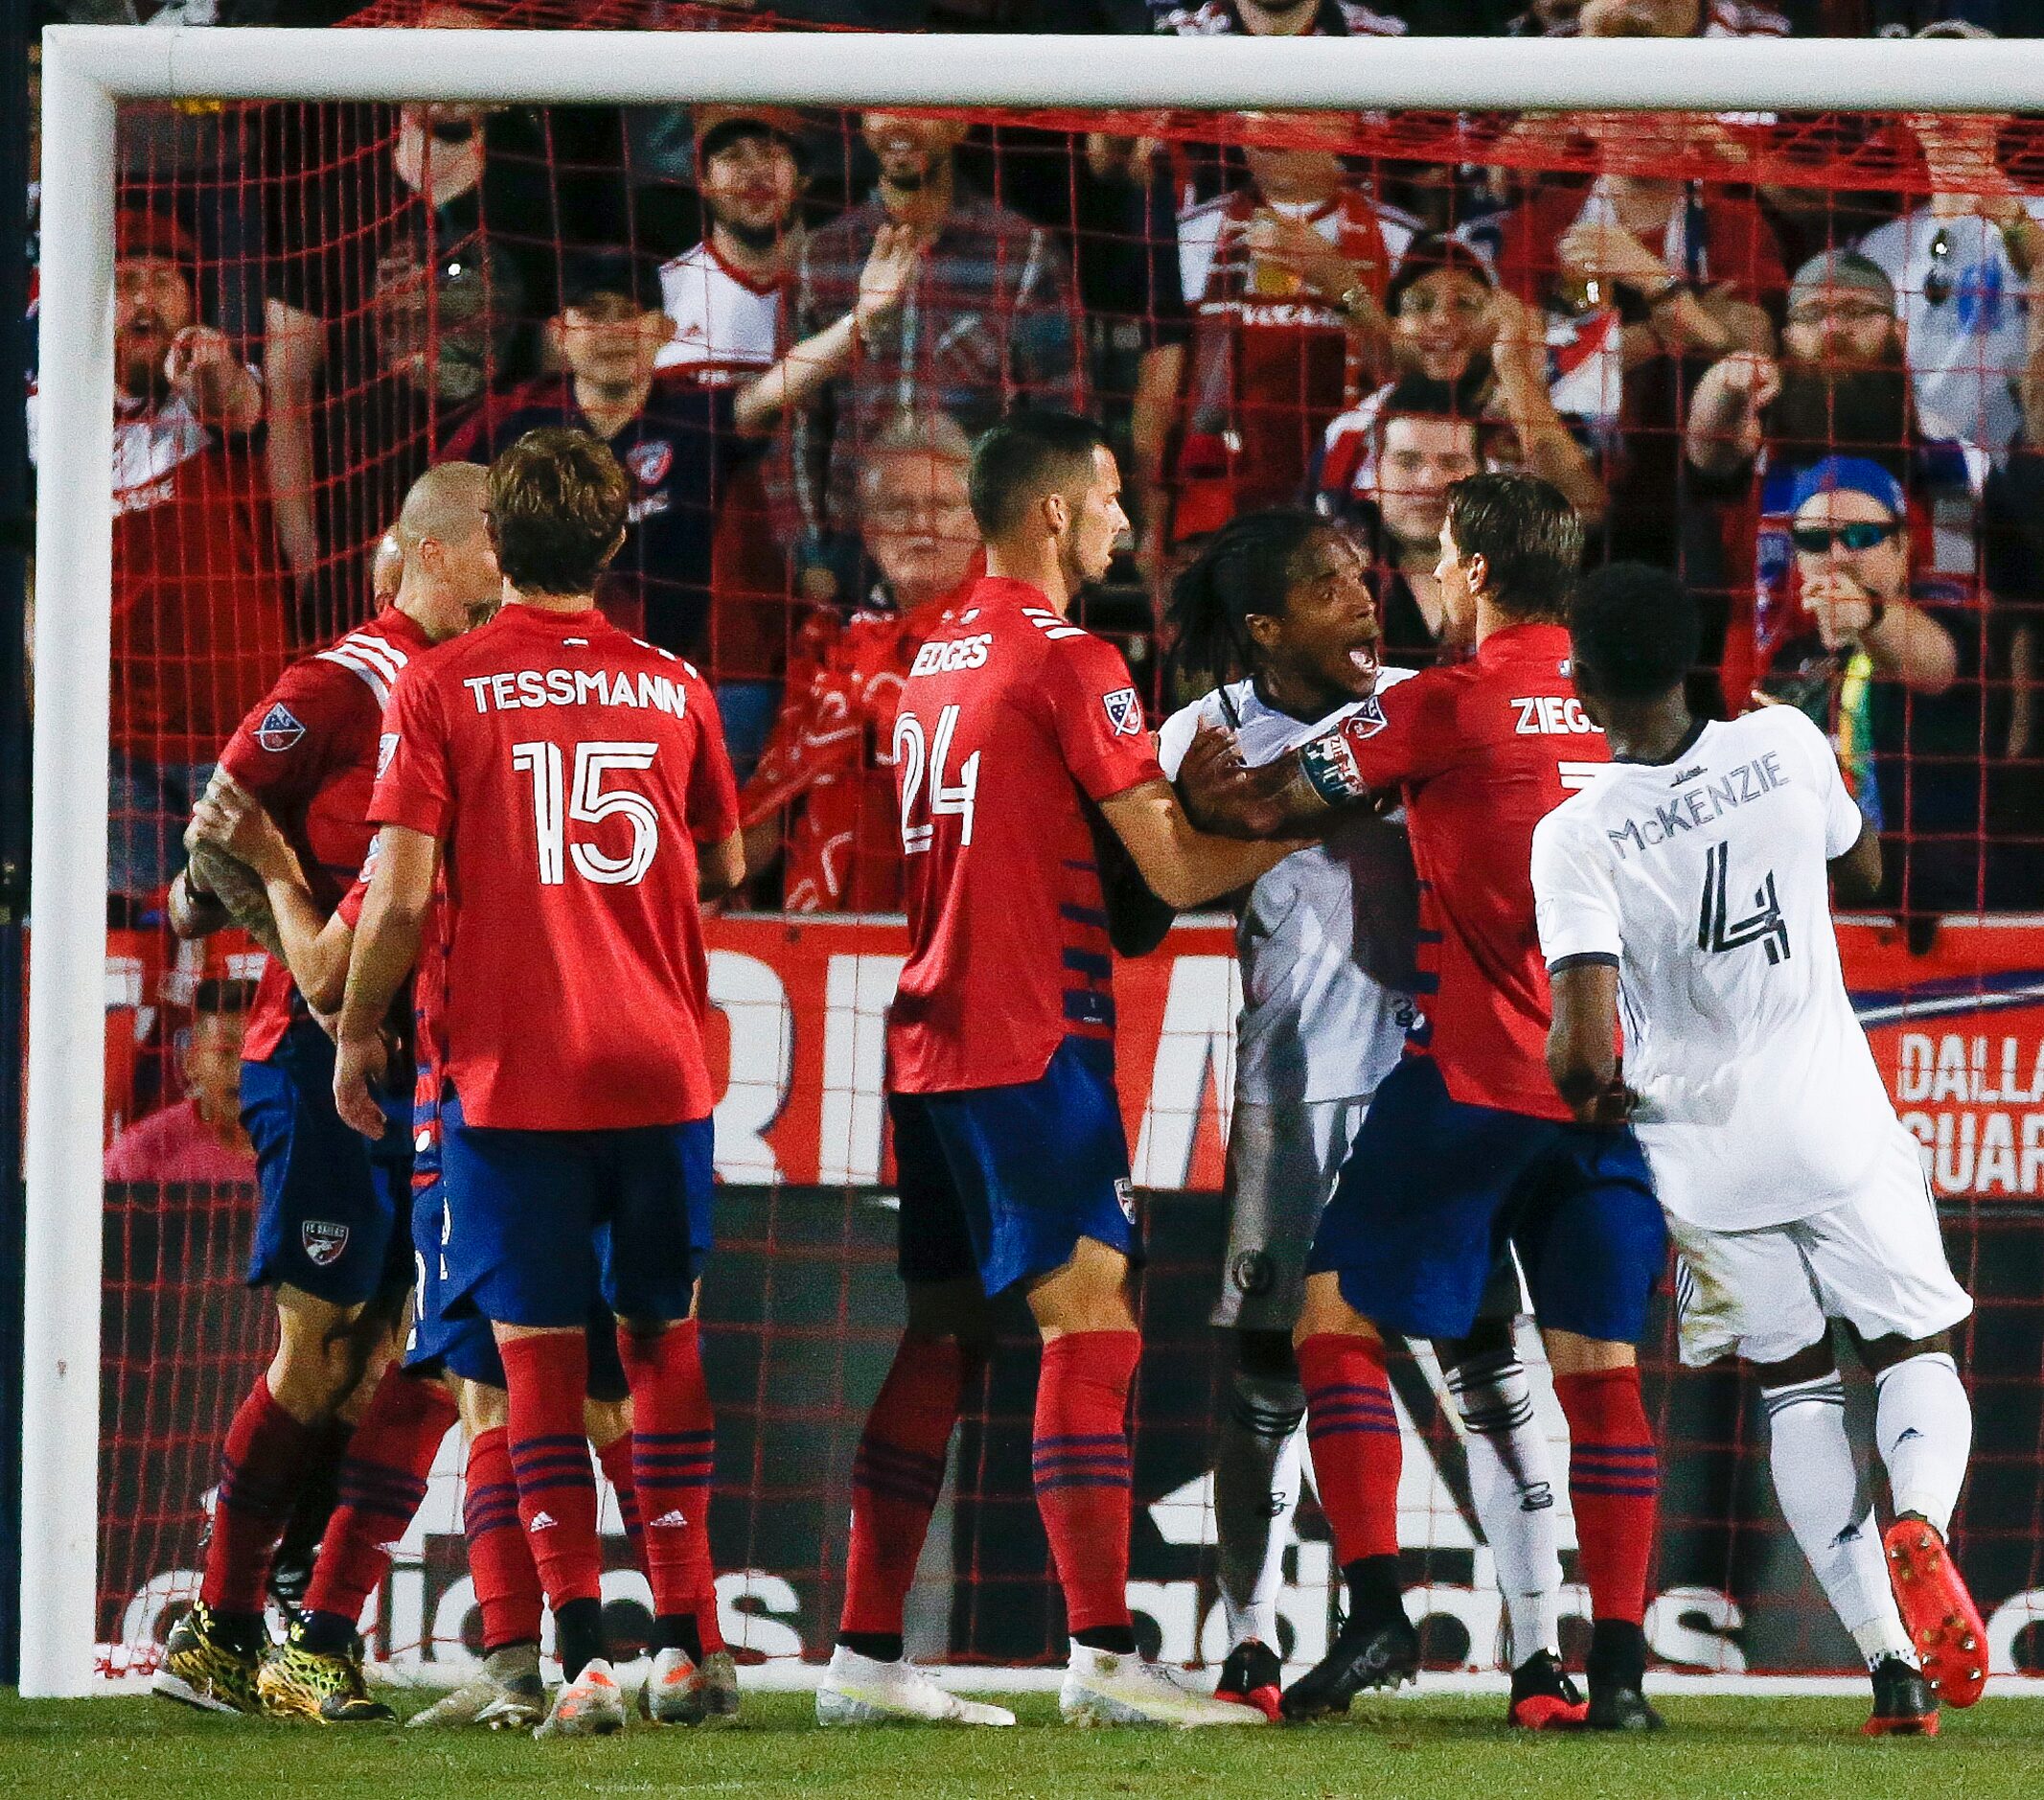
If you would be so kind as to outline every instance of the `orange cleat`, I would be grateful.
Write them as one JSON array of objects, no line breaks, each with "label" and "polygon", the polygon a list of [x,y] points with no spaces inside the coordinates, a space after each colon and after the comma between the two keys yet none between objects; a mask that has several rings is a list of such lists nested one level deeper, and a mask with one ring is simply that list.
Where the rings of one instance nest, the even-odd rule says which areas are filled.
[{"label": "orange cleat", "polygon": [[1275,1653],[1259,1640],[1250,1638],[1234,1648],[1223,1665],[1214,1696],[1218,1700],[1241,1704],[1260,1712],[1274,1723],[1280,1719],[1281,1666]]},{"label": "orange cleat", "polygon": [[1537,1731],[1578,1730],[1585,1726],[1588,1706],[1580,1691],[1552,1652],[1544,1650],[1529,1658],[1513,1673],[1507,1722],[1511,1728]]},{"label": "orange cleat", "polygon": [[1884,1538],[1894,1596],[1921,1661],[1924,1677],[1944,1703],[1962,1709],[1980,1699],[1987,1680],[1987,1630],[1941,1533],[1924,1519],[1912,1515],[1896,1520]]},{"label": "orange cleat", "polygon": [[1938,1736],[1940,1723],[1937,1700],[1924,1675],[1898,1656],[1884,1656],[1871,1672],[1874,1710],[1860,1729],[1865,1736]]}]

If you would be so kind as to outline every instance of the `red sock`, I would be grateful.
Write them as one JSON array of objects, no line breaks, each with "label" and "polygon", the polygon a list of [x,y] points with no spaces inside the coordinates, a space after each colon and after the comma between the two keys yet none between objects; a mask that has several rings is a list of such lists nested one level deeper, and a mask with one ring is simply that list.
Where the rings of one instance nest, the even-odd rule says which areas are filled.
[{"label": "red sock", "polygon": [[617,1341],[632,1397],[632,1474],[643,1525],[646,1565],[657,1620],[688,1614],[700,1616],[704,1597],[715,1592],[708,1529],[715,1459],[714,1422],[701,1364],[698,1322],[684,1319],[655,1335],[640,1335],[620,1327]]},{"label": "red sock", "polygon": [[260,1376],[235,1416],[222,1447],[219,1477],[200,1598],[213,1610],[233,1614],[261,1613],[271,1556],[287,1521],[316,1429],[299,1422],[273,1399],[265,1375]]},{"label": "red sock", "polygon": [[501,1341],[499,1350],[507,1377],[510,1458],[517,1485],[519,1513],[547,1601],[557,1613],[569,1601],[601,1599],[595,1479],[583,1418],[588,1361],[585,1335],[580,1329],[525,1335]]},{"label": "red sock", "polygon": [[1092,1331],[1064,1335],[1045,1345],[1034,1415],[1033,1471],[1037,1500],[1067,1606],[1068,1634],[1131,1625],[1126,1594],[1132,1501],[1131,1467],[1127,1424],[1128,1393],[1141,1350],[1136,1331]]},{"label": "red sock", "polygon": [[391,1369],[383,1374],[354,1434],[339,1474],[339,1503],[323,1536],[304,1609],[333,1614],[354,1627],[390,1563],[390,1546],[404,1535],[425,1496],[428,1477],[438,1447],[457,1418],[455,1404],[438,1385]]},{"label": "red sock", "polygon": [[634,1562],[642,1574],[647,1573],[641,1516],[638,1509],[632,1471],[632,1434],[628,1430],[597,1449],[597,1459],[617,1498],[622,1524],[632,1553]]},{"label": "red sock", "polygon": [[1580,1572],[1591,1592],[1593,1617],[1640,1624],[1643,1621],[1647,1574],[1654,1542],[1658,1493],[1658,1460],[1644,1412],[1636,1366],[1555,1377],[1555,1393],[1568,1421],[1572,1440],[1570,1485],[1578,1535]]},{"label": "red sock", "polygon": [[902,1634],[904,1607],[944,1477],[948,1449],[959,1408],[965,1357],[956,1342],[905,1335],[865,1423],[854,1465],[850,1543],[840,1633]]},{"label": "red sock", "polygon": [[1385,1348],[1380,1340],[1344,1333],[1318,1333],[1298,1345],[1297,1356],[1308,1409],[1308,1436],[1320,1502],[1332,1532],[1338,1567],[1369,1557],[1398,1555],[1397,1500],[1403,1450],[1389,1379]]},{"label": "red sock", "polygon": [[464,1519],[472,1586],[482,1620],[485,1653],[515,1644],[539,1641],[543,1603],[538,1572],[518,1513],[517,1491],[510,1458],[507,1430],[498,1426],[478,1434],[470,1447],[465,1476]]}]

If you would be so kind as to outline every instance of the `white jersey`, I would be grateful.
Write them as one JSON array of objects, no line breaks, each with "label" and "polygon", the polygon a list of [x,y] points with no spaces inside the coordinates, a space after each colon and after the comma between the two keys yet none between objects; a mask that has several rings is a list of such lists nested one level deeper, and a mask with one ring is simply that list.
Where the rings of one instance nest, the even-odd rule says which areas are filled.
[{"label": "white jersey", "polygon": [[683,369],[703,384],[724,385],[767,369],[777,359],[781,288],[773,284],[762,287],[723,261],[707,240],[662,265],[660,273],[664,311],[674,322],[675,333],[655,357],[655,367]]},{"label": "white jersey", "polygon": [[1634,1121],[1665,1208],[1675,1218],[1721,1232],[1753,1230],[1808,1218],[1853,1196],[1907,1133],[1897,1120],[1846,988],[1830,912],[1826,863],[1851,849],[1864,825],[1825,737],[1799,709],[1780,705],[1708,726],[1673,765],[1617,763],[1538,823],[1530,861],[1542,951],[1550,971],[1583,958],[1618,963],[1626,1083],[1642,1100]]},{"label": "white jersey", "polygon": [[[1373,894],[1387,898],[1393,916],[1403,913],[1397,896],[1411,894],[1413,878],[1403,840],[1377,820],[1360,819],[1319,844],[1295,852],[1254,883],[1236,935],[1244,1004],[1237,1024],[1235,1096],[1239,1102],[1265,1106],[1366,1097],[1400,1058],[1412,1000],[1366,973],[1366,963],[1380,969],[1411,967],[1412,945],[1358,941],[1371,936],[1366,905]],[[1310,724],[1271,708],[1245,680],[1226,690],[1240,721],[1237,737],[1244,759],[1257,767],[1328,729],[1366,704],[1360,700]],[[1166,777],[1174,777],[1200,723],[1229,726],[1218,690],[1171,715],[1159,733],[1158,755]],[[1379,691],[1412,672],[1387,668],[1379,677]]]}]

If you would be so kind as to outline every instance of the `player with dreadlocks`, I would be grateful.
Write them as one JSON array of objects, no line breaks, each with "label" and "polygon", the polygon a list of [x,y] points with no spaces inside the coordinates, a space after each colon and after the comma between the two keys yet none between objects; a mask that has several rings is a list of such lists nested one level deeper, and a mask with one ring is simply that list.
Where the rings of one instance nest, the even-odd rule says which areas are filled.
[{"label": "player with dreadlocks", "polygon": [[[1215,1454],[1215,1510],[1229,1649],[1216,1694],[1277,1716],[1280,1659],[1275,1603],[1288,1526],[1300,1493],[1299,1428],[1306,1403],[1292,1345],[1315,1228],[1377,1084],[1398,1062],[1412,1015],[1416,885],[1402,822],[1357,812],[1321,842],[1292,853],[1238,898],[1242,988],[1227,1178],[1230,1223],[1224,1281],[1212,1323],[1235,1331],[1237,1367]],[[1229,727],[1252,767],[1377,707],[1376,695],[1411,673],[1380,665],[1381,622],[1361,551],[1341,528],[1299,510],[1245,514],[1225,526],[1173,585],[1177,669],[1217,684],[1166,721],[1160,737],[1160,763],[1173,776],[1201,723]],[[1529,1728],[1580,1721],[1583,1709],[1557,1658],[1560,1576],[1549,1460],[1512,1338],[1520,1283],[1508,1253],[1498,1262],[1479,1321],[1467,1337],[1435,1345],[1464,1431],[1473,1509],[1493,1553],[1507,1612],[1514,1679],[1510,1721]]]}]

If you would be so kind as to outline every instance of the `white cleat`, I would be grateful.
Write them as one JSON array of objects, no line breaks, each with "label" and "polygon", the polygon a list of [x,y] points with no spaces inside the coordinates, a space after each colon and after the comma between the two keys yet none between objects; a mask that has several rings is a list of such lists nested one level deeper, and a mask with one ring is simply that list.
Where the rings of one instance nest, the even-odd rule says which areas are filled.
[{"label": "white cleat", "polygon": [[705,1654],[700,1667],[679,1648],[657,1651],[640,1696],[641,1713],[651,1723],[691,1725],[736,1718],[741,1707],[734,1660],[727,1650]]},{"label": "white cleat", "polygon": [[623,1694],[609,1664],[599,1658],[588,1663],[574,1681],[565,1683],[557,1691],[545,1719],[532,1733],[536,1739],[607,1735],[623,1729],[628,1719]]},{"label": "white cleat", "polygon": [[997,1727],[1016,1725],[1016,1716],[1006,1709],[963,1698],[947,1691],[908,1660],[878,1661],[840,1646],[835,1648],[824,1683],[816,1692],[816,1720],[821,1727],[920,1723]]},{"label": "white cleat", "polygon": [[1080,1725],[1120,1725],[1184,1729],[1213,1726],[1257,1726],[1268,1722],[1261,1711],[1223,1701],[1184,1687],[1167,1672],[1136,1656],[1114,1653],[1073,1643],[1067,1675],[1060,1692],[1060,1710],[1065,1722]]}]

